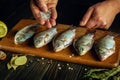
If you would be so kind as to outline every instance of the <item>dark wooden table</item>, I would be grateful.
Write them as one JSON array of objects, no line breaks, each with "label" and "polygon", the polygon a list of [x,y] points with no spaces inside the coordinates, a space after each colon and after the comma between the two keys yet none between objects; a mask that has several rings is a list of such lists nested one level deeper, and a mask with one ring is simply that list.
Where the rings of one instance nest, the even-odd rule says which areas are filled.
[{"label": "dark wooden table", "polygon": [[[12,56],[12,54],[16,54],[12,52],[9,52],[5,51],[7,54],[7,59],[4,61],[0,61],[0,80],[82,80],[82,78],[85,72],[90,69],[96,67],[92,67],[84,65],[77,64],[64,62],[55,60],[48,59],[41,57],[32,56],[28,55],[27,57],[28,59],[27,63],[23,66],[18,67],[17,70],[10,69],[10,70],[7,69],[7,65],[6,65],[10,60]],[[1,20],[5,22],[10,30],[16,23],[22,19],[34,19],[34,18],[31,12],[29,5],[29,0],[18,0],[17,5],[11,7],[9,6],[13,5],[15,0],[14,0],[7,2],[9,0],[4,0],[0,2],[0,4],[3,4],[0,7],[1,10],[2,8],[3,13],[0,14],[0,16]],[[71,24],[78,25],[79,20],[80,20],[84,13],[91,4],[92,6],[92,3],[88,4],[90,5],[86,7],[85,1],[83,1],[84,5],[83,3],[82,7],[79,7],[79,9],[83,9],[82,8],[85,7],[82,11],[76,12],[78,8],[78,5],[77,3],[74,4],[70,3],[69,2],[67,7],[65,3],[63,3],[63,0],[60,1],[57,8],[58,10],[58,17],[57,21],[58,23],[67,24]],[[120,15],[117,15],[117,16],[111,28],[110,29],[111,31],[120,32]],[[78,15],[81,14],[81,16],[79,17],[77,16]],[[75,9],[74,10],[72,6],[74,6]],[[75,13],[78,14],[76,15],[75,14]],[[72,12],[70,11],[73,10]],[[71,6],[69,5],[73,5]],[[87,78],[86,80],[88,80]],[[60,6],[61,5],[63,6]],[[71,15],[68,15],[69,14]],[[74,16],[71,16],[72,15]]]}]

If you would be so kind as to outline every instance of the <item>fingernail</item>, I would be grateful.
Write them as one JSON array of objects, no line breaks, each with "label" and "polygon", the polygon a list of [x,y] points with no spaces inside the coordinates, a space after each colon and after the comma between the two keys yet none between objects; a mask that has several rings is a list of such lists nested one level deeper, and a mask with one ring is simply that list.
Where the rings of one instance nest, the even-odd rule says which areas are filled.
[{"label": "fingernail", "polygon": [[57,23],[53,23],[53,26],[57,25],[55,24]]},{"label": "fingernail", "polygon": [[45,23],[46,22],[41,22],[41,25],[44,25]]},{"label": "fingernail", "polygon": [[48,28],[51,28],[53,26],[49,25]]},{"label": "fingernail", "polygon": [[84,26],[84,21],[81,21],[80,24],[82,26]]}]

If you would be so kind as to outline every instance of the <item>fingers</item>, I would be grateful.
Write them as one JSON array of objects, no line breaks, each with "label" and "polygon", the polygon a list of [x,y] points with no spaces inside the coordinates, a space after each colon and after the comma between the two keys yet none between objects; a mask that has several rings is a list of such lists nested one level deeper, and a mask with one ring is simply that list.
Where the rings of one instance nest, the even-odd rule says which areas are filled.
[{"label": "fingers", "polygon": [[52,15],[51,13],[51,17],[49,21],[48,19],[46,22],[46,26],[47,24],[48,28],[52,28],[51,27],[56,25],[57,12],[55,8],[52,8],[51,11]]},{"label": "fingers", "polygon": [[96,26],[96,23],[94,19],[90,19],[86,24],[86,26],[89,30],[90,29]]},{"label": "fingers", "polygon": [[83,17],[82,21],[80,22],[80,26],[84,26],[88,28],[89,29],[93,29],[97,28],[108,29],[109,28],[107,24],[105,23],[107,23],[105,19],[101,17],[100,16],[97,9],[95,8],[93,7],[95,6],[93,6],[89,8],[86,13]]},{"label": "fingers", "polygon": [[47,5],[49,9],[50,9],[52,14],[51,15],[51,19],[50,20],[51,26],[55,26],[56,25],[57,13],[55,6],[55,3],[52,3]]},{"label": "fingers", "polygon": [[88,21],[85,26],[89,29],[101,28],[102,29],[107,29],[106,25],[107,27],[106,22],[107,21],[102,20],[100,16],[99,18],[96,14],[95,16],[92,16]]},{"label": "fingers", "polygon": [[[45,4],[47,3],[43,0],[34,0],[36,1],[32,0],[31,1],[31,9],[33,14],[36,19],[41,25],[45,25],[46,26],[49,28],[51,28],[51,27],[56,25],[56,20],[57,16],[56,5],[58,3],[53,2]],[[40,15],[40,11],[47,12],[49,9],[51,11],[51,15],[50,19],[46,20],[43,19],[41,13]]]},{"label": "fingers", "polygon": [[52,8],[51,11],[52,12],[51,19],[51,23],[54,27],[56,25],[57,13],[56,9],[54,8]]},{"label": "fingers", "polygon": [[80,23],[81,26],[85,26],[92,14],[94,9],[91,7],[87,10],[87,11],[82,20]]},{"label": "fingers", "polygon": [[108,30],[107,29],[110,27],[107,27],[111,25],[106,25],[108,24],[104,21],[105,22],[102,22],[100,26],[96,27],[99,28]]},{"label": "fingers", "polygon": [[55,8],[54,8],[51,10],[52,14],[52,19],[57,19],[57,12]]},{"label": "fingers", "polygon": [[31,9],[33,14],[36,19],[41,25],[45,24],[45,22],[42,18],[40,14],[40,11],[38,7],[34,4],[33,0],[31,0]]},{"label": "fingers", "polygon": [[40,10],[44,12],[47,12],[48,10],[48,8],[44,0],[36,0],[36,3]]},{"label": "fingers", "polygon": [[49,20],[47,20],[45,24],[48,28],[51,28],[52,26]]},{"label": "fingers", "polygon": [[88,28],[89,29],[93,29],[97,28],[108,29],[107,25],[105,24],[107,23],[105,19],[99,16],[98,13],[94,8],[90,7],[84,16],[81,22],[80,21],[80,26],[84,26]]}]

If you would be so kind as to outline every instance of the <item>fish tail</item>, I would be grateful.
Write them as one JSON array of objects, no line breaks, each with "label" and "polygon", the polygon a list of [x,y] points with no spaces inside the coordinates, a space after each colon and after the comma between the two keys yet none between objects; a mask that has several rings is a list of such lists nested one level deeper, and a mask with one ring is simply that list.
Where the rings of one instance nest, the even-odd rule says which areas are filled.
[{"label": "fish tail", "polygon": [[71,26],[70,24],[70,29],[75,29],[77,27],[72,24]]},{"label": "fish tail", "polygon": [[41,26],[40,23],[34,23],[30,25],[28,26],[31,26],[36,27]]},{"label": "fish tail", "polygon": [[96,29],[87,29],[85,34],[90,34],[95,35],[96,31]]},{"label": "fish tail", "polygon": [[108,34],[108,35],[116,37],[120,35],[120,33],[113,32],[109,31]]}]

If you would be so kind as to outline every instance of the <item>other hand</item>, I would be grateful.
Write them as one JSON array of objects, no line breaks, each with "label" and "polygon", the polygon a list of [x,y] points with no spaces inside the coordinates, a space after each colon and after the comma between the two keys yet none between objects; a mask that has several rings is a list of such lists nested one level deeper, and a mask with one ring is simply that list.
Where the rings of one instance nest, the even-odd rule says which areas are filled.
[{"label": "other hand", "polygon": [[84,26],[88,28],[89,29],[100,28],[104,29],[108,29],[111,25],[115,17],[120,11],[120,0],[107,0],[102,2],[101,2],[94,5],[89,8],[86,13],[83,17],[83,18],[80,23],[80,26]]}]

